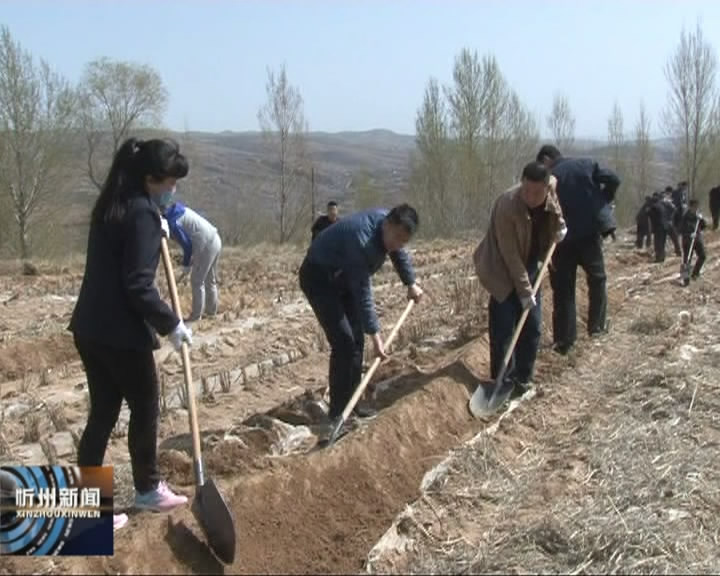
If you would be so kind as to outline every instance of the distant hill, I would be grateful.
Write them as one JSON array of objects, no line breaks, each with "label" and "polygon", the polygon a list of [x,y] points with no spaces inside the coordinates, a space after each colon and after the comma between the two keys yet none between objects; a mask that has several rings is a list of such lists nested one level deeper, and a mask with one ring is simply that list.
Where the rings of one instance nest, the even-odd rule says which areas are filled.
[{"label": "distant hill", "polygon": [[[246,226],[267,224],[273,211],[272,191],[269,186],[267,176],[272,170],[273,158],[266,153],[261,132],[226,132],[217,133],[192,132],[173,134],[191,160],[191,174],[179,187],[179,197],[227,229],[228,225]],[[366,175],[379,192],[382,202],[389,203],[404,198],[409,180],[409,158],[415,147],[414,136],[380,129],[361,132],[311,132],[307,137],[315,173],[316,209],[321,210],[329,198],[340,202],[341,212],[353,211],[355,189],[350,183],[361,174]],[[69,196],[56,197],[57,207],[62,206],[61,222],[55,222],[69,232],[73,249],[84,248],[88,212],[96,196],[86,177],[78,176],[77,184],[70,186]],[[670,168],[672,158],[668,140],[657,141],[653,169],[657,188],[673,181]],[[576,145],[577,153],[603,159],[611,157],[606,142],[598,140],[577,140]],[[628,144],[627,151],[630,158],[632,147]],[[308,210],[308,226],[311,217]]]}]

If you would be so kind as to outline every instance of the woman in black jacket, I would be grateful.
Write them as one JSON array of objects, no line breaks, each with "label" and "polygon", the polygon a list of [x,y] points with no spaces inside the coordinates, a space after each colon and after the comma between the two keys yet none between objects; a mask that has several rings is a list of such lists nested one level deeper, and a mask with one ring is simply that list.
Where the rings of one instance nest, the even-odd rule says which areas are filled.
[{"label": "woman in black jacket", "polygon": [[[187,502],[187,498],[173,493],[160,479],[157,466],[158,383],[153,352],[159,345],[155,332],[168,337],[176,349],[180,351],[183,341],[191,343],[191,332],[161,298],[155,286],[155,276],[160,257],[161,234],[170,235],[157,207],[174,194],[176,181],[186,176],[189,170],[188,163],[174,142],[158,139],[143,141],[132,138],[124,142],[115,155],[111,168],[92,212],[84,278],[69,327],[86,372],[90,397],[90,412],[78,450],[78,466],[101,466],[111,432],[117,421],[123,399],[127,402],[130,412],[128,440],[135,490],[135,507],[164,512]],[[115,530],[127,522],[127,515],[114,516]]]}]

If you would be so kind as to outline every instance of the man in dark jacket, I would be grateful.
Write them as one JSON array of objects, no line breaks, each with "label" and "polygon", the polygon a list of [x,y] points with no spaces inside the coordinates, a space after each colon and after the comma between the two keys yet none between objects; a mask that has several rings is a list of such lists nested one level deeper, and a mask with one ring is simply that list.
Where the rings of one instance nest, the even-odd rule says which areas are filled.
[{"label": "man in dark jacket", "polygon": [[[414,271],[408,253],[402,248],[410,241],[418,226],[418,215],[410,205],[402,204],[390,210],[376,209],[356,213],[338,222],[317,237],[310,247],[299,271],[300,285],[324,331],[331,349],[329,372],[330,402],[329,416],[332,421],[340,416],[361,379],[365,334],[371,335],[376,356],[386,358],[372,294],[371,277],[378,271],[389,256],[401,280],[408,289],[408,299],[420,300],[423,292],[416,283]],[[357,406],[355,412],[359,416],[372,416],[373,410],[361,410]]]},{"label": "man in dark jacket", "polygon": [[653,194],[651,203],[648,211],[653,238],[654,246],[654,259],[657,264],[665,261],[665,248],[668,230],[671,226],[671,222],[668,218],[667,212],[665,208],[661,192],[658,191]]},{"label": "man in dark jacket", "polygon": [[609,169],[603,168],[594,160],[582,158],[565,158],[555,146],[545,145],[539,151],[536,159],[548,165],[557,180],[557,194],[568,229],[567,236],[557,247],[553,257],[553,266],[551,270],[551,284],[553,288],[553,327],[554,349],[564,355],[574,344],[577,336],[576,319],[576,279],[577,267],[581,266],[586,273],[589,295],[588,332],[592,336],[606,331],[607,300],[606,279],[602,247],[603,239],[615,232],[616,226],[611,205],[614,201],[616,192],[621,183],[619,177]]},{"label": "man in dark jacket", "polygon": [[651,233],[650,210],[653,201],[651,196],[646,196],[643,204],[638,211],[636,215],[636,248],[641,249],[644,247],[649,248],[651,243]]},{"label": "man in dark jacket", "polygon": [[697,254],[697,259],[690,277],[694,280],[698,278],[703,265],[706,259],[706,254],[702,235],[702,231],[706,229],[706,223],[702,215],[697,212],[698,204],[697,198],[689,201],[688,208],[683,215],[681,219],[680,228],[682,236],[683,254],[683,265],[685,269],[689,268],[690,261],[692,257],[690,249],[692,243],[693,248],[693,252]]},{"label": "man in dark jacket", "polygon": [[713,230],[717,230],[720,222],[720,186],[716,186],[710,190],[709,195],[709,206],[713,224],[712,227]]},{"label": "man in dark jacket", "polygon": [[338,220],[338,205],[334,200],[327,203],[327,214],[323,215],[316,219],[311,229],[312,241],[316,238],[318,234]]}]

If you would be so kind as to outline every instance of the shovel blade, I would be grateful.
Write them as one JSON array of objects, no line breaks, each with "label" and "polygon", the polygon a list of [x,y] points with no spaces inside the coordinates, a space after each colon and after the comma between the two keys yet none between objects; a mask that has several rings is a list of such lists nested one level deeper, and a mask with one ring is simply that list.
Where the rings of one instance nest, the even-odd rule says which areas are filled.
[{"label": "shovel blade", "polygon": [[198,487],[191,508],[193,514],[202,528],[210,547],[218,558],[226,564],[231,564],[235,559],[236,537],[234,519],[226,503],[216,485],[212,479],[208,479],[203,485]]},{"label": "shovel blade", "polygon": [[473,394],[469,402],[469,409],[473,416],[477,418],[490,416],[497,411],[500,406],[502,406],[512,393],[513,386],[502,383],[493,382],[489,384],[480,383]]},{"label": "shovel blade", "polygon": [[479,383],[469,402],[469,409],[472,415],[477,418],[487,416],[491,414],[490,404],[495,388],[495,383]]},{"label": "shovel blade", "polygon": [[345,423],[344,419],[341,414],[334,423],[333,422],[330,434],[327,442],[327,446],[332,446],[340,436],[341,431]]}]

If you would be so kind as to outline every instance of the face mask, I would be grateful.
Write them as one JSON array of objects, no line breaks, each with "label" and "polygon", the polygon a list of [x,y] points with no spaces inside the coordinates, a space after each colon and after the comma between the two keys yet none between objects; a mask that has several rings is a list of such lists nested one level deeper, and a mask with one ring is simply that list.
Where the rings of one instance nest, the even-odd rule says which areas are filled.
[{"label": "face mask", "polygon": [[171,203],[176,191],[176,187],[174,187],[165,191],[158,195],[153,198],[154,202],[161,208],[167,207]]}]

